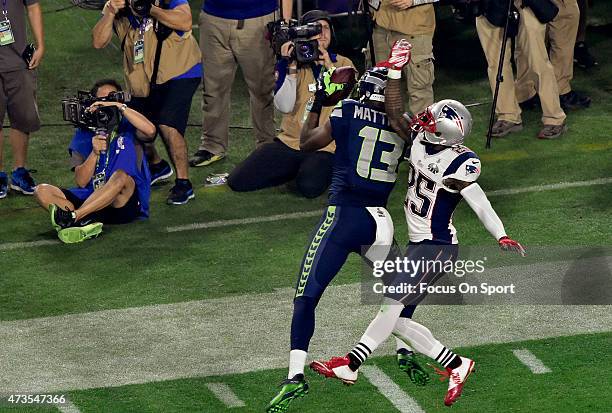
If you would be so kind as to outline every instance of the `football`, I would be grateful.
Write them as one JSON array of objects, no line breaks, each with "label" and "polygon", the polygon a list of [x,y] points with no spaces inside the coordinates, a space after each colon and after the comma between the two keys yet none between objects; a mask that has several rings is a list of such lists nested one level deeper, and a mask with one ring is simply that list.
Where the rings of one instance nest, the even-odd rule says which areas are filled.
[{"label": "football", "polygon": [[357,71],[353,68],[349,66],[345,66],[334,69],[329,78],[324,80],[324,85],[326,92],[326,96],[323,103],[324,106],[335,106],[340,101],[349,97],[357,81]]}]

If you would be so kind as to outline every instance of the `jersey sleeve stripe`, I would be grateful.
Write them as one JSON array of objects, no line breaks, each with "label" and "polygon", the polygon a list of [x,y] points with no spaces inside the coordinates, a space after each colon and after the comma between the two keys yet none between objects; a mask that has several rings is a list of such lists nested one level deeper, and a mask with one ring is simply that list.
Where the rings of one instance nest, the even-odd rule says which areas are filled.
[{"label": "jersey sleeve stripe", "polygon": [[465,152],[454,159],[450,164],[442,176],[447,176],[456,173],[458,169],[463,163],[469,159],[479,159],[477,155],[473,152]]}]

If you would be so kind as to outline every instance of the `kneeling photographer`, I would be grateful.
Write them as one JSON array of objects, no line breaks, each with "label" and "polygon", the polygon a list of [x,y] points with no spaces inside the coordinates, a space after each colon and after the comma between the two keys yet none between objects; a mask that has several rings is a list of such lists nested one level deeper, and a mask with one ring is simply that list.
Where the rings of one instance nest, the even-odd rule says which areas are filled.
[{"label": "kneeling photographer", "polygon": [[[281,123],[281,131],[273,142],[260,146],[233,170],[228,177],[228,184],[232,190],[241,192],[261,189],[295,181],[295,188],[299,194],[307,198],[315,198],[324,193],[331,182],[332,164],[335,147],[333,143],[316,152],[301,152],[299,146],[300,131],[308,113],[309,106],[313,103],[317,80],[322,70],[333,67],[354,66],[350,59],[327,51],[334,35],[328,12],[313,10],[302,15],[301,26],[277,22],[271,27],[272,43],[278,58],[276,69],[277,80],[274,101],[275,107],[284,114]],[[328,106],[321,112],[320,123],[326,122],[333,108]]]},{"label": "kneeling photographer", "polygon": [[124,224],[149,215],[150,175],[142,145],[143,141],[152,141],[155,136],[155,126],[140,113],[127,107],[125,96],[117,82],[111,79],[97,81],[90,92],[80,92],[78,97],[62,100],[64,119],[74,124],[76,130],[68,149],[77,187],[66,189],[42,183],[36,187],[34,195],[38,203],[50,212],[52,225],[58,232],[59,238],[66,243],[79,242],[98,235],[102,230],[102,224]]},{"label": "kneeling photographer", "polygon": [[[123,54],[123,66],[127,89],[134,97],[130,106],[141,112],[156,125],[176,170],[176,180],[168,196],[167,203],[173,205],[183,205],[195,197],[190,178],[185,135],[192,98],[201,80],[202,70],[200,49],[192,33],[192,16],[188,0],[109,0],[104,7],[102,17],[93,29],[93,47],[104,48],[110,43],[113,33],[117,35]],[[145,146],[154,182],[169,178],[173,173],[168,163],[159,157],[154,145]]]}]

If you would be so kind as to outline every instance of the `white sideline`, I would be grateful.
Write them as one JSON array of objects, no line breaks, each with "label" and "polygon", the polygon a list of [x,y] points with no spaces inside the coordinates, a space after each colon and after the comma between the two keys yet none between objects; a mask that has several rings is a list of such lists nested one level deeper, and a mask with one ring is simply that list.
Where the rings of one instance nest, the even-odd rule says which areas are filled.
[{"label": "white sideline", "polygon": [[[236,225],[257,224],[263,222],[280,221],[294,219],[314,217],[322,214],[323,210],[296,212],[293,213],[265,216],[217,221],[196,223],[165,228],[167,232],[172,232],[191,231],[199,229],[203,229],[225,227]],[[531,192],[552,191],[552,190],[597,185],[603,185],[612,183],[612,178],[602,178],[589,181],[563,182],[552,184],[529,186],[522,188],[499,189],[496,191],[487,192],[487,196],[492,197],[492,196],[513,195]]]},{"label": "white sideline", "polygon": [[37,247],[42,246],[59,244],[61,243],[59,239],[55,239],[53,240],[42,240],[29,242],[25,242],[5,243],[0,244],[0,251],[6,251],[15,249],[19,249]]},{"label": "white sideline", "polygon": [[536,374],[540,374],[551,373],[552,371],[551,369],[544,365],[542,361],[537,358],[533,353],[526,349],[516,349],[512,351],[516,358],[520,361],[531,370],[532,373]]},{"label": "white sideline", "polygon": [[382,395],[387,398],[400,413],[425,413],[416,401],[405,392],[390,378],[379,368],[374,365],[365,365],[361,367],[360,372],[369,380],[371,384],[375,386]]},{"label": "white sideline", "polygon": [[224,403],[227,408],[246,407],[245,403],[240,399],[237,396],[227,384],[223,383],[206,383],[206,387],[221,401]]},{"label": "white sideline", "polygon": [[[232,226],[295,219],[318,216],[322,214],[322,209],[302,212],[292,213],[269,216],[262,216],[239,219],[212,221],[213,222],[195,223],[186,225],[166,227],[166,231],[170,233],[176,232]],[[504,189],[487,192],[487,196],[491,197],[498,196],[512,195],[524,193],[537,192],[562,189],[569,188],[608,184],[612,183],[612,177],[608,177],[586,181],[564,182],[552,184],[537,185],[533,186],[516,188]]]},{"label": "white sideline", "polygon": [[[214,221],[166,227],[166,232],[170,233],[194,230],[215,228],[231,226],[253,224],[314,217],[321,214],[322,210],[307,211],[274,215],[270,216],[258,216],[247,218]],[[566,182],[552,184],[539,185],[520,188],[514,188],[491,191],[486,194],[490,197],[508,195],[513,195],[522,193],[537,192],[569,188],[608,184],[612,182],[612,177],[584,181]],[[60,240],[55,239],[26,242],[0,243],[0,251],[29,248],[59,244]]]}]

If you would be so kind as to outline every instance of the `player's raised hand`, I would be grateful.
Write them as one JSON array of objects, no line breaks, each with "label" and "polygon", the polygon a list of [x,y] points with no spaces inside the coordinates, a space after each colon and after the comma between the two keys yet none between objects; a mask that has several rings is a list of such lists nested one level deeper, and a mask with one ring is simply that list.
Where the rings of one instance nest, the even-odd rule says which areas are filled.
[{"label": "player's raised hand", "polygon": [[503,237],[498,240],[501,249],[505,251],[509,251],[519,253],[522,257],[526,256],[526,251],[522,245],[518,241],[513,240],[506,236]]},{"label": "player's raised hand", "polygon": [[389,67],[395,70],[401,70],[404,66],[410,62],[412,45],[405,39],[400,39],[395,42],[391,49],[389,57],[387,60]]}]

